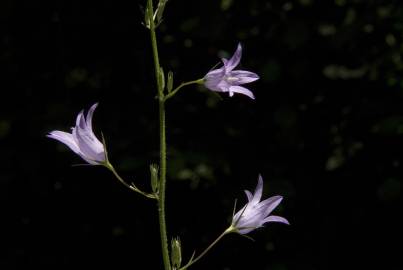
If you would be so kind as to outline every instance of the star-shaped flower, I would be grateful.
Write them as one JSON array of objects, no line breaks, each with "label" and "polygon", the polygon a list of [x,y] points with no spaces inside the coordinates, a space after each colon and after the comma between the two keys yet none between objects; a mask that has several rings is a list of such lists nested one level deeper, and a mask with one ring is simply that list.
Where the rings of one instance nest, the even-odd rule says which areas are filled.
[{"label": "star-shaped flower", "polygon": [[222,92],[228,92],[230,97],[235,93],[243,94],[255,100],[255,98],[252,92],[248,89],[239,85],[249,83],[255,81],[259,79],[258,75],[252,72],[243,70],[233,70],[240,62],[242,54],[242,47],[240,43],[239,43],[236,51],[232,57],[228,60],[224,58],[222,60],[223,64],[222,68],[214,69],[207,73],[204,78],[204,86],[213,91]]},{"label": "star-shaped flower", "polygon": [[98,140],[93,131],[92,126],[92,119],[94,111],[98,105],[96,102],[89,110],[85,118],[83,110],[78,115],[76,121],[76,126],[72,128],[72,133],[65,132],[56,130],[49,133],[47,137],[57,140],[63,143],[68,146],[71,150],[83,158],[87,162],[93,165],[101,165],[105,164],[106,160],[106,155],[104,145]]},{"label": "star-shaped flower", "polygon": [[233,216],[231,228],[232,230],[241,234],[246,234],[252,231],[257,228],[262,227],[265,223],[272,222],[278,222],[288,224],[290,223],[284,218],[279,216],[270,215],[273,210],[278,206],[282,199],[282,196],[274,196],[264,200],[260,202],[261,196],[262,198],[263,182],[262,178],[259,174],[258,182],[257,186],[253,195],[250,191],[246,190],[245,191],[248,199],[248,203],[240,210]]}]

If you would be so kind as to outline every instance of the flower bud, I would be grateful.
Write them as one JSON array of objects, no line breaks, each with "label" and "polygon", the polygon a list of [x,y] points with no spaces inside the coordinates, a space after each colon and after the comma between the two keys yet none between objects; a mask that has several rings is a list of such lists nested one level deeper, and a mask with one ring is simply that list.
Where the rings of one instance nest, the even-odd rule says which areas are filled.
[{"label": "flower bud", "polygon": [[165,6],[168,1],[169,0],[160,0],[159,2],[153,18],[157,26],[158,25],[161,23],[163,14],[165,7]]},{"label": "flower bud", "polygon": [[170,93],[172,91],[173,87],[173,72],[171,71],[168,72],[167,87],[168,93]]},{"label": "flower bud", "polygon": [[153,193],[157,193],[159,189],[159,170],[158,165],[155,164],[151,164],[150,167],[151,181],[151,185]]},{"label": "flower bud", "polygon": [[161,91],[163,92],[165,87],[165,77],[164,72],[162,67],[160,67],[159,74],[158,73],[159,77],[160,78],[158,78],[160,82]]},{"label": "flower bud", "polygon": [[148,5],[145,9],[144,18],[144,26],[149,29],[150,29],[150,14],[148,9]]},{"label": "flower bud", "polygon": [[172,238],[171,243],[171,260],[173,268],[174,269],[179,269],[181,265],[182,260],[181,249],[181,243],[179,237],[175,238]]}]

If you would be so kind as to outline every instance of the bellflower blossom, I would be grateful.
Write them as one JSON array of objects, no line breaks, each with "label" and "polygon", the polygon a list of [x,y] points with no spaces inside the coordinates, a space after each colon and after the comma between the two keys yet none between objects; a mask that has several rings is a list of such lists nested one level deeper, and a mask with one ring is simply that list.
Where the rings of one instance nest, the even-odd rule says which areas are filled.
[{"label": "bellflower blossom", "polygon": [[98,104],[96,103],[89,109],[85,118],[83,109],[78,115],[76,119],[76,126],[72,128],[72,133],[65,132],[56,130],[49,133],[47,137],[57,140],[63,143],[68,146],[71,150],[83,158],[87,163],[94,165],[102,165],[106,163],[106,154],[104,146],[97,138],[94,133],[92,127],[92,120],[93,114]]},{"label": "bellflower blossom", "polygon": [[204,78],[204,86],[213,91],[222,92],[228,92],[231,98],[235,93],[239,93],[247,96],[251,98],[251,99],[255,99],[253,93],[248,89],[239,85],[249,83],[255,81],[259,79],[258,75],[252,72],[243,70],[233,70],[240,62],[242,54],[242,47],[240,42],[233,56],[229,60],[222,58],[223,64],[222,68],[214,69],[207,73]]},{"label": "bellflower blossom", "polygon": [[252,231],[257,228],[262,227],[265,223],[270,222],[278,222],[282,223],[289,224],[289,223],[285,218],[269,214],[278,206],[282,199],[282,196],[274,196],[264,200],[260,202],[262,194],[263,186],[263,181],[261,176],[259,175],[257,186],[253,195],[249,190],[245,190],[248,199],[248,203],[239,211],[233,216],[232,223],[231,227],[237,232],[241,234],[246,234]]}]

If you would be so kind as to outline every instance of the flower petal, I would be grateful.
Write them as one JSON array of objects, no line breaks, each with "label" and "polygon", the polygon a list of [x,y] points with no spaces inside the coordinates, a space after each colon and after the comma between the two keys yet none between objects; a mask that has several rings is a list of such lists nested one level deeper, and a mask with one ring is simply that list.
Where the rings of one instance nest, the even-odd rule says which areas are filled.
[{"label": "flower petal", "polygon": [[241,228],[242,227],[257,227],[261,226],[262,222],[264,219],[263,213],[258,211],[253,211],[253,210],[248,213],[243,214],[239,221],[237,225],[237,227]]},{"label": "flower petal", "polygon": [[[215,91],[224,92],[230,92],[230,88],[231,86],[224,80],[223,80],[219,82],[217,86],[217,90]],[[230,95],[231,97],[231,92]]]},{"label": "flower petal", "polygon": [[223,59],[222,59],[224,63],[225,69],[227,73],[233,70],[239,63],[241,59],[242,55],[242,47],[240,43],[239,42],[236,50],[234,54],[229,60]]},{"label": "flower petal", "polygon": [[272,202],[268,200],[266,200],[262,202],[254,205],[252,204],[248,204],[245,210],[242,215],[242,218],[240,219],[239,226],[261,226],[263,220],[268,216],[266,209]]},{"label": "flower petal", "polygon": [[229,92],[235,93],[239,93],[247,96],[252,99],[255,99],[254,94],[248,89],[244,87],[240,86],[230,86],[229,88]]},{"label": "flower petal", "polygon": [[242,234],[247,234],[252,231],[256,229],[255,227],[249,227],[251,228],[239,229],[239,233]]},{"label": "flower petal", "polygon": [[102,142],[98,140],[93,131],[92,124],[93,113],[98,105],[98,103],[94,103],[96,104],[92,105],[87,114],[86,119],[85,117],[86,129],[89,133],[90,131],[91,138],[93,138],[94,148],[95,146],[98,151],[104,152],[104,146]]},{"label": "flower petal", "polygon": [[101,162],[105,161],[105,155],[103,149],[97,149],[94,145],[91,140],[91,137],[89,137],[87,132],[83,130],[79,129],[77,129],[76,138],[77,138],[80,149],[80,151],[84,154],[86,158],[94,161]]},{"label": "flower petal", "polygon": [[255,81],[259,79],[259,76],[255,73],[249,71],[241,70],[236,70],[229,72],[227,76],[231,78],[236,78],[238,79],[233,81],[234,85],[239,85],[249,83]]},{"label": "flower petal", "polygon": [[290,224],[287,219],[284,218],[279,216],[270,216],[266,218],[262,221],[265,223],[270,222],[278,222],[283,223],[289,225],[290,225]]},{"label": "flower petal", "polygon": [[94,103],[96,104],[92,105],[90,109],[88,110],[87,115],[85,119],[87,121],[85,121],[88,128],[92,131],[92,122],[93,114],[95,110],[98,105],[98,103]]},{"label": "flower petal", "polygon": [[77,128],[73,128],[72,131],[72,135],[74,139],[77,143],[79,147],[79,151],[78,155],[84,159],[87,162],[93,165],[97,165],[100,163],[94,159],[94,157],[89,154],[86,146],[83,146],[81,142],[81,148],[80,145],[80,141],[78,137],[79,137],[77,133]]},{"label": "flower petal", "polygon": [[241,213],[243,215],[246,209],[244,208],[246,208],[248,204],[242,208],[234,215],[232,220],[232,224],[236,224],[237,225],[242,217],[240,217]]},{"label": "flower petal", "polygon": [[282,201],[282,196],[274,196],[259,202],[261,198],[263,189],[263,180],[260,174],[259,176],[257,185],[253,194],[249,190],[244,190],[248,198],[248,203],[240,210],[234,215],[232,221],[232,225],[237,229],[240,234],[246,234],[252,231],[257,228],[261,227],[267,222],[279,222],[289,224],[285,218],[277,216],[270,216],[270,214],[278,205]]},{"label": "flower petal", "polygon": [[77,141],[80,150],[86,157],[88,159],[96,161],[101,162],[105,160],[105,156],[103,146],[102,144],[88,128],[85,121],[84,116],[81,111],[77,118],[76,126],[73,130],[73,135]]},{"label": "flower petal", "polygon": [[220,91],[219,87],[218,89],[218,84],[222,81],[225,74],[225,70],[223,66],[222,68],[212,70],[205,75],[204,80],[205,80],[204,85],[209,89],[215,91]]},{"label": "flower petal", "polygon": [[262,195],[263,185],[263,180],[260,174],[258,177],[258,183],[255,189],[255,191],[253,195],[253,198],[251,202],[252,205],[257,204],[260,200]]},{"label": "flower petal", "polygon": [[253,196],[251,192],[247,190],[244,190],[244,192],[245,192],[249,202],[252,200]]},{"label": "flower petal", "polygon": [[71,150],[77,154],[79,154],[80,151],[78,146],[75,140],[74,139],[72,134],[65,132],[56,130],[51,132],[46,136],[49,138],[51,138],[59,141],[63,143],[68,146]]},{"label": "flower petal", "polygon": [[264,212],[263,210],[264,216],[265,217],[266,217],[279,205],[283,198],[282,196],[273,196],[259,203],[260,206],[261,204],[264,208]]}]

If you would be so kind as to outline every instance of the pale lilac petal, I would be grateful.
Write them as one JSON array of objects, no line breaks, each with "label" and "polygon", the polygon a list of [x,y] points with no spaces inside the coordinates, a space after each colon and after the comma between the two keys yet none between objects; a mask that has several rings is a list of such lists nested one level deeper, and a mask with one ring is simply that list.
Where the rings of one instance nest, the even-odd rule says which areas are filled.
[{"label": "pale lilac petal", "polygon": [[245,206],[240,210],[233,216],[233,223],[238,223],[240,220],[240,215],[245,213],[246,210],[244,210],[247,205]]},{"label": "pale lilac petal", "polygon": [[220,78],[224,77],[225,71],[224,67],[222,67],[220,68],[211,70],[206,74],[205,79]]},{"label": "pale lilac petal", "polygon": [[245,192],[249,202],[252,200],[253,196],[251,192],[247,190],[245,190]]},{"label": "pale lilac petal", "polygon": [[265,216],[271,215],[269,214],[279,205],[283,198],[281,197],[283,196],[273,196],[261,202],[261,204],[264,204],[268,207],[266,208],[265,206],[264,215]]},{"label": "pale lilac petal", "polygon": [[101,163],[105,161],[105,151],[104,146],[97,138],[93,132],[92,127],[92,122],[93,114],[98,104],[96,102],[89,110],[86,117],[84,117],[84,111],[82,111],[77,115],[76,122],[76,126],[72,128],[72,134],[60,131],[54,131],[49,134],[48,137],[58,140],[65,144],[72,150],[77,154],[81,156],[84,160],[91,164],[96,165]]},{"label": "pale lilac petal", "polygon": [[65,132],[55,130],[57,131],[53,131],[48,134],[47,137],[57,140],[63,143],[68,146],[71,150],[77,154],[80,152],[77,144],[74,139],[72,134]]},{"label": "pale lilac petal", "polygon": [[274,196],[257,203],[255,206],[255,211],[260,212],[266,217],[267,216],[277,207],[280,202],[281,202],[282,198],[281,196]]},{"label": "pale lilac petal", "polygon": [[76,138],[81,151],[89,159],[91,159],[97,161],[105,161],[105,156],[103,146],[95,137],[91,136],[92,135],[89,130],[82,129],[79,127],[77,127],[76,132]]},{"label": "pale lilac petal", "polygon": [[256,229],[255,227],[250,227],[252,228],[239,229],[239,233],[242,234],[247,234],[252,231]]},{"label": "pale lilac petal", "polygon": [[258,206],[259,205],[254,205],[250,203],[247,203],[244,207],[235,214],[233,220],[236,221],[238,220],[237,227],[245,227],[258,226],[256,225],[260,223],[258,222],[266,217],[264,216],[263,215],[263,211],[259,211]]},{"label": "pale lilac petal", "polygon": [[262,222],[262,219],[263,221],[265,217],[263,216],[261,212],[252,211],[251,213],[243,214],[239,221],[240,222],[236,225],[240,228],[245,227],[257,227],[261,226]]},{"label": "pale lilac petal", "polygon": [[242,54],[242,47],[240,43],[239,42],[236,50],[233,56],[227,61],[224,61],[227,59],[223,59],[223,60],[225,67],[226,72],[230,72],[231,71],[239,64]]},{"label": "pale lilac petal", "polygon": [[91,147],[97,152],[104,152],[104,146],[102,142],[98,140],[98,139],[95,135],[92,128],[92,121],[93,113],[96,108],[98,104],[99,103],[95,103],[89,110],[87,114],[87,116],[84,120],[86,127],[87,128],[84,128],[85,133],[88,133],[88,137],[90,138],[91,142]]},{"label": "pale lilac petal", "polygon": [[221,69],[215,69],[207,73],[205,77],[204,78],[205,81],[204,84],[208,89],[215,91],[220,91],[218,87],[218,84],[222,81],[225,74],[225,69],[223,68],[219,68]]},{"label": "pale lilac petal", "polygon": [[256,226],[260,226],[262,224],[261,221],[265,218],[270,215],[270,214],[278,205],[281,202],[282,198],[281,196],[274,196],[269,198],[254,205],[250,204],[251,206],[245,210],[244,215],[247,216],[248,222],[253,222]]},{"label": "pale lilac petal", "polygon": [[263,180],[260,174],[258,177],[258,183],[255,189],[255,191],[253,195],[252,204],[257,204],[260,200],[262,196],[263,186]]},{"label": "pale lilac petal", "polygon": [[239,93],[247,96],[252,99],[255,99],[254,95],[251,91],[244,87],[240,86],[232,86],[229,88],[229,92],[232,93]]},{"label": "pale lilac petal", "polygon": [[[92,130],[92,127],[87,124],[93,125],[92,124],[92,115],[97,105],[98,104],[94,104],[91,108],[87,115],[87,119],[85,119],[83,110],[78,115],[76,121],[76,126],[73,130],[73,136],[75,139],[81,152],[85,157],[86,160],[92,160],[97,162],[101,162],[105,161],[105,156],[103,144],[98,140]],[[89,123],[85,120],[89,120]]]},{"label": "pale lilac petal", "polygon": [[235,78],[233,81],[234,85],[239,85],[248,83],[253,82],[259,79],[259,76],[255,73],[247,71],[241,70],[232,70],[227,76],[230,78]]},{"label": "pale lilac petal", "polygon": [[288,220],[284,218],[279,216],[274,216],[272,215],[268,217],[263,220],[263,223],[272,222],[278,222],[283,223],[289,225],[289,224]]},{"label": "pale lilac petal", "polygon": [[275,209],[282,200],[282,196],[274,196],[264,200],[260,201],[262,196],[263,184],[263,180],[260,174],[258,178],[258,183],[253,194],[249,190],[244,190],[248,198],[248,203],[240,210],[233,216],[232,224],[237,230],[241,234],[246,234],[252,231],[257,228],[261,227],[267,222],[279,222],[289,224],[287,220],[284,218],[276,216],[270,216],[271,212]]},{"label": "pale lilac petal", "polygon": [[[80,148],[78,153],[77,154],[88,163],[93,165],[97,165],[100,163],[92,158],[94,157],[89,157],[86,153],[82,151],[82,148]],[[73,133],[72,135],[78,145],[78,142],[76,138],[76,133],[75,128],[73,128],[72,133]]]},{"label": "pale lilac petal", "polygon": [[86,121],[85,120],[83,111],[81,111],[77,117],[76,122],[76,127],[72,131],[73,136],[76,141],[81,153],[82,153],[86,160],[99,161],[104,161],[104,154],[103,145],[98,141],[90,130],[88,130]]},{"label": "pale lilac petal", "polygon": [[[91,128],[88,126],[85,117],[82,111],[77,118],[76,125],[76,135],[75,137],[82,152],[91,159],[96,160],[104,161],[104,149],[103,145],[95,136]],[[92,113],[89,115],[92,117]]]},{"label": "pale lilac petal", "polygon": [[241,216],[245,218],[241,218],[239,223],[239,227],[248,227],[252,226],[256,227],[261,226],[262,222],[267,216],[264,212],[264,207],[260,205],[260,203],[256,205],[251,207],[250,206],[249,212],[247,208]]},{"label": "pale lilac petal", "polygon": [[79,148],[79,151],[85,159],[94,160],[94,158],[93,151],[90,150],[83,141],[79,134],[78,135],[78,131],[79,127],[77,125],[76,127],[72,129],[72,135],[77,144]]},{"label": "pale lilac petal", "polygon": [[228,60],[223,57],[222,61],[224,65],[219,69],[215,69],[207,73],[204,78],[204,83],[207,88],[213,91],[222,92],[229,92],[229,96],[232,97],[235,93],[239,93],[247,96],[253,99],[255,98],[253,93],[249,89],[238,86],[240,85],[252,82],[258,80],[259,76],[255,73],[243,70],[233,70],[240,62],[242,54],[242,47],[239,43],[238,46],[233,56]]},{"label": "pale lilac petal", "polygon": [[230,91],[230,87],[232,87],[226,82],[228,81],[223,80],[219,82],[217,86],[217,90],[215,91],[224,92],[228,92]]},{"label": "pale lilac petal", "polygon": [[96,163],[92,161],[87,159],[85,155],[80,150],[76,140],[75,139],[73,134],[68,133],[61,131],[52,131],[47,137],[55,139],[63,143],[69,147],[70,149],[81,157],[86,161],[91,164],[96,164]]},{"label": "pale lilac petal", "polygon": [[94,103],[96,104],[92,105],[90,109],[88,110],[87,115],[85,119],[86,120],[87,128],[89,128],[92,132],[92,122],[93,114],[95,110],[98,105],[98,103]]}]

